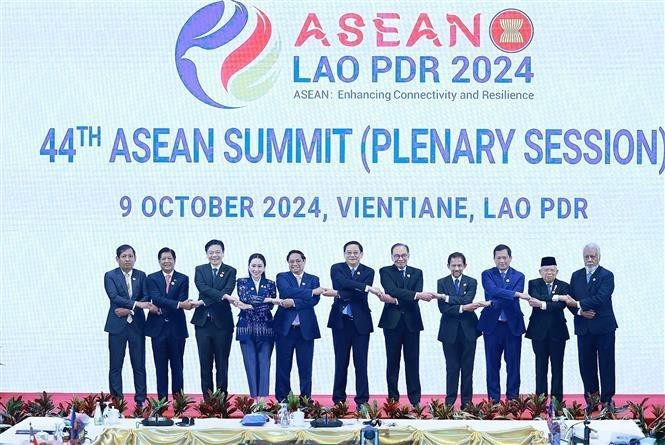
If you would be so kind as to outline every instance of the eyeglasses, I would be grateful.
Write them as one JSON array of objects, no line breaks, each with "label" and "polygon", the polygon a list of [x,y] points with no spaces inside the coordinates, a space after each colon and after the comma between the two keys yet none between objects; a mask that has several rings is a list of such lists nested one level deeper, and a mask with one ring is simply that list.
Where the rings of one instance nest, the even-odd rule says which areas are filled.
[{"label": "eyeglasses", "polygon": [[394,254],[393,253],[392,258],[396,260],[399,259],[407,259],[409,256],[408,252],[403,254]]},{"label": "eyeglasses", "polygon": [[298,264],[303,263],[303,260],[301,259],[297,259],[293,260],[289,260],[288,263],[289,264]]}]

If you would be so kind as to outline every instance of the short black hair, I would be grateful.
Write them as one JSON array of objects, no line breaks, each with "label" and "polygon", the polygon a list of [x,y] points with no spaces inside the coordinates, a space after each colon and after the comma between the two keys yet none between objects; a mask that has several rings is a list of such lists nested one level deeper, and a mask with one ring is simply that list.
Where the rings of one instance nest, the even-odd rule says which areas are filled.
[{"label": "short black hair", "polygon": [[205,252],[207,252],[210,247],[214,245],[219,245],[223,253],[225,251],[225,247],[222,241],[221,240],[213,239],[212,239],[205,244]]},{"label": "short black hair", "polygon": [[286,261],[288,262],[289,257],[293,254],[299,254],[302,260],[306,260],[306,258],[303,252],[299,250],[294,249],[289,251],[286,257]]},{"label": "short black hair", "polygon": [[158,251],[158,260],[160,260],[163,253],[170,253],[173,257],[174,261],[176,258],[176,254],[174,250],[170,248],[166,247],[164,247]]},{"label": "short black hair", "polygon": [[512,253],[511,248],[504,244],[500,244],[496,246],[493,251],[493,256],[496,256],[496,254],[498,251],[507,250],[508,256],[512,258]]},{"label": "short black hair", "polygon": [[131,249],[135,257],[136,255],[135,251],[133,247],[127,244],[123,244],[116,249],[116,257],[118,257],[119,258],[121,254],[125,251],[129,249]]},{"label": "short black hair", "polygon": [[464,265],[465,267],[466,265],[466,259],[464,255],[460,252],[452,252],[448,257],[447,264],[450,265],[452,259],[457,258],[461,258]]},{"label": "short black hair", "polygon": [[347,247],[350,245],[354,245],[354,244],[358,246],[361,253],[363,252],[363,246],[357,241],[350,241],[346,243],[345,243],[343,247],[343,252],[345,252]]}]

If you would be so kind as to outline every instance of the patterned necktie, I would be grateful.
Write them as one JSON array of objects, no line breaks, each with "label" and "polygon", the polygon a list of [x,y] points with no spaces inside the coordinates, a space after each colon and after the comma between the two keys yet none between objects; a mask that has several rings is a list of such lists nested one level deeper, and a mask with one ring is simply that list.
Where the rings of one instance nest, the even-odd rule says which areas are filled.
[{"label": "patterned necktie", "polygon": [[550,295],[552,294],[552,285],[550,282],[548,285],[547,283],[548,295]]},{"label": "patterned necktie", "polygon": [[133,296],[132,286],[131,277],[130,273],[126,272],[124,273],[125,277],[125,280],[128,292],[128,295],[131,300]]},{"label": "patterned necktie", "polygon": [[[131,274],[127,272],[124,272],[126,285],[128,291],[128,295],[130,299],[131,300],[133,296],[131,278]],[[128,323],[132,323],[133,321],[133,317],[130,313],[127,317],[127,321]]]},{"label": "patterned necktie", "polygon": [[459,295],[460,289],[460,282],[459,278],[456,278],[454,281],[455,288],[456,290],[456,294]]},{"label": "patterned necktie", "polygon": [[587,285],[591,280],[592,273],[591,271],[587,271],[586,275],[586,279]]},{"label": "patterned necktie", "polygon": [[212,271],[213,284],[214,284],[216,279],[217,279],[218,273],[218,268],[213,268]]},{"label": "patterned necktie", "polygon": [[403,280],[407,279],[406,278],[406,268],[405,268],[401,271]]},{"label": "patterned necktie", "polygon": [[351,278],[353,279],[355,275],[356,271],[356,268],[351,268]]},{"label": "patterned necktie", "polygon": [[[293,326],[299,326],[300,324],[299,316],[296,311],[296,315],[292,323]],[[297,284],[299,288],[301,285],[302,280],[302,276],[296,276]]]},{"label": "patterned necktie", "polygon": [[166,276],[165,274],[166,292],[167,293],[168,293],[170,289],[171,281],[171,274],[167,274]]}]

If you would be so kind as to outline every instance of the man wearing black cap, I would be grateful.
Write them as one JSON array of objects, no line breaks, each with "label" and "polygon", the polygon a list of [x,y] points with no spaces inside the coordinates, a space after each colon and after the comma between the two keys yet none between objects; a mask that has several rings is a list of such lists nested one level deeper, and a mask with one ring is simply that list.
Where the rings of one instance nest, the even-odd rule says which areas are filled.
[{"label": "man wearing black cap", "polygon": [[528,284],[529,304],[533,307],[525,337],[531,339],[535,357],[536,394],[548,394],[547,387],[548,361],[551,365],[551,397],[561,401],[563,397],[563,366],[565,343],[569,338],[564,312],[566,305],[563,301],[558,301],[558,295],[568,295],[570,288],[569,284],[555,278],[558,272],[556,261],[554,257],[542,257],[540,271],[541,278],[530,280]]}]

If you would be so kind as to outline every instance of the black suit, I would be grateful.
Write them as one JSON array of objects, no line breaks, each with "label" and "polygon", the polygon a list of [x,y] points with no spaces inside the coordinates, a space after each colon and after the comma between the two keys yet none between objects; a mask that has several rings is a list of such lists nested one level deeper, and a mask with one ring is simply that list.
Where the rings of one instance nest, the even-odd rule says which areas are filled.
[{"label": "black suit", "polygon": [[[109,333],[108,342],[110,364],[109,369],[109,378],[110,394],[114,397],[123,398],[122,371],[126,348],[129,346],[130,361],[132,366],[135,391],[134,399],[137,404],[143,404],[146,398],[145,337],[144,331],[145,321],[145,315],[143,309],[135,308],[136,301],[142,301],[144,297],[146,276],[144,272],[136,269],[132,269],[131,276],[132,297],[129,296],[129,291],[124,274],[120,267],[105,273],[104,280],[105,291],[110,301],[110,305],[104,330]],[[120,317],[115,314],[116,308],[124,308],[133,310],[133,317]]]},{"label": "black suit", "polygon": [[421,390],[419,375],[419,337],[423,327],[418,301],[415,297],[416,293],[423,291],[423,275],[420,269],[407,266],[405,277],[395,265],[380,268],[381,284],[386,293],[398,300],[398,304],[385,304],[380,319],[378,326],[384,330],[387,364],[386,374],[389,399],[399,400],[398,384],[401,353],[403,348],[406,377],[407,394],[412,405],[420,404]]},{"label": "black suit", "polygon": [[577,309],[571,309],[575,316],[574,321],[575,332],[578,342],[578,356],[581,376],[583,381],[585,396],[598,393],[599,388],[598,375],[600,371],[600,395],[602,403],[610,402],[615,393],[615,331],[618,327],[612,305],[612,295],[614,288],[614,278],[613,273],[599,265],[587,284],[586,277],[586,269],[580,269],[572,274],[570,296],[577,300],[582,311],[594,310],[596,314],[593,319],[587,319],[577,314]]},{"label": "black suit", "polygon": [[224,392],[228,392],[228,363],[231,347],[234,327],[232,313],[228,300],[223,299],[224,294],[231,295],[235,287],[236,279],[236,269],[223,263],[217,267],[217,274],[213,277],[213,267],[210,263],[196,266],[194,280],[199,293],[199,299],[205,304],[196,308],[191,323],[195,325],[195,333],[197,344],[200,367],[201,388],[203,396],[207,397],[209,391],[214,391],[213,380],[213,361],[216,368],[216,388]]},{"label": "black suit", "polygon": [[451,275],[437,280],[437,293],[449,295],[448,301],[438,299],[438,305],[441,315],[438,340],[441,341],[446,361],[446,405],[453,405],[457,397],[458,384],[461,375],[461,407],[471,402],[473,394],[473,373],[476,343],[480,333],[477,329],[478,318],[475,313],[460,310],[462,306],[473,302],[477,288],[477,280],[463,274],[459,279],[459,292],[455,286],[453,277]]},{"label": "black suit", "polygon": [[557,279],[551,284],[551,293],[543,278],[528,281],[528,294],[533,297],[545,303],[545,309],[533,307],[525,337],[531,339],[535,357],[536,394],[548,394],[547,385],[548,366],[551,362],[551,396],[559,401],[563,399],[563,366],[565,346],[565,342],[569,339],[569,335],[564,314],[565,303],[551,300],[554,295],[568,295],[571,287],[566,283]]},{"label": "black suit", "polygon": [[369,390],[367,368],[367,363],[370,333],[373,332],[373,324],[367,298],[368,294],[365,290],[367,286],[372,286],[374,278],[374,269],[359,263],[353,275],[349,266],[345,263],[338,263],[331,266],[330,273],[333,287],[339,294],[332,305],[327,326],[332,329],[333,341],[335,356],[335,368],[333,388],[333,402],[346,401],[346,392],[347,376],[351,352],[353,348],[353,358],[356,380],[356,392],[355,403],[359,406],[369,401]]},{"label": "black suit", "polygon": [[188,333],[184,310],[178,307],[179,303],[188,299],[189,279],[186,275],[176,271],[172,272],[168,292],[166,288],[165,275],[161,270],[146,276],[146,295],[159,309],[159,314],[149,313],[146,321],[145,334],[151,338],[156,374],[158,399],[168,398],[168,370],[170,365],[172,380],[172,394],[174,395],[182,391],[184,386],[183,369],[183,360],[185,344]]}]

